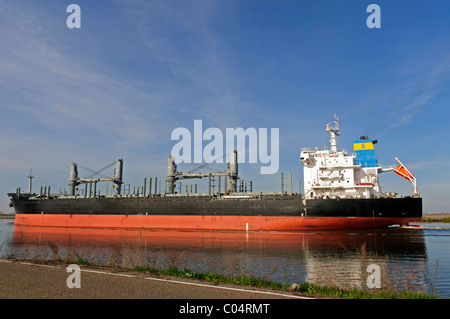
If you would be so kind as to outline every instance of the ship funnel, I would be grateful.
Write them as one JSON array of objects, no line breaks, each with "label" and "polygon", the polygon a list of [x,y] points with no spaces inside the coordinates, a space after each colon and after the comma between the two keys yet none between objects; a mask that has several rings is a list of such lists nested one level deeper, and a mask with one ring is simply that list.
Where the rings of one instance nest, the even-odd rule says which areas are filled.
[{"label": "ship funnel", "polygon": [[360,140],[354,140],[353,147],[354,153],[355,151],[356,158],[355,162],[363,167],[378,167],[378,163],[375,151],[374,146],[377,142],[377,140],[370,139],[366,136],[361,136]]},{"label": "ship funnel", "polygon": [[121,186],[123,183],[122,179],[123,177],[123,159],[120,159],[116,161],[116,164],[114,176],[114,181],[113,181],[115,185],[114,190],[115,188],[115,193],[116,195],[120,195],[121,193]]}]

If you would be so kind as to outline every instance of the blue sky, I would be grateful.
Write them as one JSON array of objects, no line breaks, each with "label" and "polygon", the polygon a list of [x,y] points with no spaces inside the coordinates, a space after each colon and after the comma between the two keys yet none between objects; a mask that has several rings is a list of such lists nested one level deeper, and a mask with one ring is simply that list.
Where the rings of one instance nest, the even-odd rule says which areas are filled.
[{"label": "blue sky", "polygon": [[[337,113],[341,128],[340,147],[352,151],[352,140],[364,134],[379,141],[375,149],[382,165],[394,165],[396,156],[415,174],[426,212],[450,212],[449,86],[450,82],[450,2],[446,0],[416,1],[246,0],[120,1],[2,0],[0,5],[0,182],[0,211],[9,212],[7,193],[19,187],[26,190],[28,170],[33,169],[35,192],[42,185],[51,185],[53,191],[68,188],[69,170],[72,162],[97,170],[120,158],[124,158],[124,177],[126,184],[141,185],[145,177],[165,178],[168,154],[176,143],[169,138],[176,127],[193,129],[194,119],[202,119],[204,128],[280,128],[280,172],[292,170],[295,191],[301,174],[300,148],[328,145],[328,137],[323,128]],[[280,175],[259,175],[259,165],[244,164],[238,171],[244,180],[252,180],[256,191],[280,190]],[[380,180],[385,190],[411,194],[413,186],[393,173],[385,173]],[[373,2],[381,7],[381,29],[368,29],[366,7]],[[81,29],[68,29],[66,8],[73,2],[81,7]]]}]

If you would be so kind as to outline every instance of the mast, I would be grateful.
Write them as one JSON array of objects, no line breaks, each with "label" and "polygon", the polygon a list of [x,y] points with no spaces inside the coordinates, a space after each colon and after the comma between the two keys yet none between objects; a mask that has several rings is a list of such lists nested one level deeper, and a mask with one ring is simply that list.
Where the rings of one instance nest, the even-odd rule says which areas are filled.
[{"label": "mast", "polygon": [[326,127],[326,131],[330,133],[330,138],[331,152],[337,152],[337,141],[336,136],[340,136],[339,130],[338,119],[338,118],[335,113],[334,116],[334,127],[331,127],[331,123],[328,123]]},{"label": "mast", "polygon": [[28,193],[31,194],[32,190],[32,178],[33,180],[34,176],[32,176],[32,171],[30,168],[30,172],[28,176],[26,177],[29,179],[28,188]]}]

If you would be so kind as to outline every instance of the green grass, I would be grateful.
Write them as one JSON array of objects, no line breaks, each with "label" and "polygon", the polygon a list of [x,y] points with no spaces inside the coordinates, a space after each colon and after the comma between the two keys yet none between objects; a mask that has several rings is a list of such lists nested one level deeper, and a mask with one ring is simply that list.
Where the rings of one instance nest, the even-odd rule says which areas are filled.
[{"label": "green grass", "polygon": [[437,297],[432,295],[424,294],[426,293],[416,292],[404,291],[400,293],[389,291],[365,291],[354,288],[355,289],[343,289],[335,287],[318,286],[305,282],[300,284],[298,291],[301,292],[317,296],[330,297],[334,297],[344,299],[437,299]]},{"label": "green grass", "polygon": [[95,266],[97,265],[93,263],[84,259],[81,257],[77,256],[77,259],[73,260],[68,260],[67,263],[74,264],[90,266]]},{"label": "green grass", "polygon": [[289,287],[285,285],[275,282],[269,280],[252,277],[245,276],[231,277],[219,274],[214,274],[210,272],[205,273],[193,271],[186,269],[180,270],[176,267],[172,267],[165,269],[158,269],[150,267],[145,267],[137,266],[131,269],[134,271],[137,271],[155,274],[182,277],[212,282],[216,282],[233,284],[256,287],[267,288],[280,289],[287,290]]},{"label": "green grass", "polygon": [[[319,286],[306,282],[300,283],[296,291],[302,294],[320,297],[326,297],[346,299],[438,299],[437,296],[427,294],[420,292],[416,292],[404,291],[399,293],[390,291],[375,290],[367,291],[356,289],[343,289],[336,287]],[[286,291],[290,290],[290,286],[275,282],[274,281],[241,275],[236,277],[231,277],[220,274],[214,274],[210,272],[205,273],[201,272],[193,271],[186,269],[181,270],[175,267],[171,267],[166,269],[158,269],[151,267],[135,266],[130,270],[160,275],[165,275],[188,278],[212,282],[232,284],[262,288],[276,289]]]},{"label": "green grass", "polygon": [[[222,283],[286,291],[292,290],[291,286],[283,284],[266,279],[256,278],[252,276],[239,275],[234,277],[208,272],[200,272],[187,269],[179,269],[174,266],[163,269],[139,265],[131,267],[125,267],[116,265],[116,269],[121,269],[158,275],[164,275],[187,278],[203,281],[218,283]],[[363,290],[355,288],[346,289],[330,286],[321,286],[312,284],[307,282],[297,284],[296,292],[313,297],[349,299],[439,299],[435,294],[431,295],[425,293],[406,290],[399,292],[392,291],[392,288],[382,289],[367,289]],[[54,261],[75,264],[84,265],[89,267],[102,266],[85,259],[77,255],[75,255],[65,261],[61,260],[55,248],[55,257]]]},{"label": "green grass", "polygon": [[423,216],[421,221],[419,222],[426,223],[450,223],[450,217],[431,216],[430,216]]}]

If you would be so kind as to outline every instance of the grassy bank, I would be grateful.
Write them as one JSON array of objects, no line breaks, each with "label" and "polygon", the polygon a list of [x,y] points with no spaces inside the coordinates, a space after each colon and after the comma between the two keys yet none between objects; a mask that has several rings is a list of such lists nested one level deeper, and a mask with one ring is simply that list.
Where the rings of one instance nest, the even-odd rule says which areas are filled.
[{"label": "grassy bank", "polygon": [[15,214],[0,214],[0,219],[15,219]]},{"label": "grassy bank", "polygon": [[446,223],[450,223],[450,214],[448,213],[425,213],[427,214],[423,214],[421,222],[424,223],[433,223],[437,222]]},{"label": "grassy bank", "polygon": [[[170,267],[166,269],[160,269],[144,266],[135,266],[131,268],[125,268],[117,266],[116,269],[128,270],[162,276],[180,277],[220,284],[220,283],[259,288],[284,291],[291,291],[294,293],[311,297],[324,298],[357,299],[438,299],[437,296],[427,294],[420,292],[413,292],[409,291],[395,292],[389,289],[385,290],[380,289],[370,290],[348,289],[343,289],[336,287],[319,286],[306,282],[291,285],[287,285],[276,282],[270,280],[241,275],[234,277],[227,276],[220,274],[214,274],[210,272],[204,272],[192,271],[188,269],[179,269],[176,267]],[[90,262],[79,257],[75,260],[65,261],[65,263],[74,263],[87,266],[98,266]]]}]

